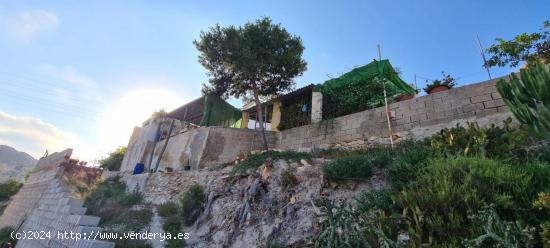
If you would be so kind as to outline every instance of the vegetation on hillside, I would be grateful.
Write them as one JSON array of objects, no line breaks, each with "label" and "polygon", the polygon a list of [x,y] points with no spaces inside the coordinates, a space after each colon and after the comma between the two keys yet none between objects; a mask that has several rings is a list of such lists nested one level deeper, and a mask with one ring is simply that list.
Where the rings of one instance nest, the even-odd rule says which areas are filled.
[{"label": "vegetation on hillside", "polygon": [[550,212],[548,207],[550,187],[550,165],[543,154],[550,154],[550,146],[539,146],[534,149],[528,146],[534,142],[523,130],[511,128],[509,119],[502,127],[481,128],[474,124],[443,130],[425,141],[411,141],[399,143],[395,149],[383,148],[354,152],[344,151],[337,157],[338,150],[323,153],[338,158],[323,168],[324,174],[329,180],[338,181],[363,178],[368,179],[374,167],[384,168],[392,187],[363,193],[357,200],[357,204],[332,202],[325,200],[318,201],[325,219],[315,242],[317,247],[542,247],[543,242],[547,242],[550,231]]},{"label": "vegetation on hillside", "polygon": [[240,161],[237,165],[233,167],[233,172],[238,173],[243,173],[247,172],[247,170],[251,169],[255,169],[261,166],[265,162],[267,158],[271,158],[273,160],[284,159],[286,160],[299,162],[302,158],[303,159],[310,161],[312,157],[312,154],[307,153],[288,151],[281,152],[277,151],[269,151],[261,153],[254,154],[247,156],[244,160]]},{"label": "vegetation on hillside", "polygon": [[101,168],[111,171],[119,171],[121,166],[122,161],[127,150],[127,148],[125,147],[119,147],[114,151],[110,153],[108,157],[100,160],[99,163]]},{"label": "vegetation on hillside", "polygon": [[2,183],[0,183],[0,202],[7,200],[12,196],[16,194],[22,186],[22,183],[18,182],[14,180],[9,180]]},{"label": "vegetation on hillside", "polygon": [[[85,205],[87,208],[87,214],[97,216],[101,218],[100,224],[106,231],[123,233],[124,232],[137,232],[141,230],[150,223],[152,216],[152,210],[143,205],[143,195],[136,190],[129,192],[127,190],[126,184],[120,180],[120,177],[114,177],[101,182],[97,186],[86,198]],[[115,240],[116,247],[149,247],[144,240],[119,239],[121,240]]]}]

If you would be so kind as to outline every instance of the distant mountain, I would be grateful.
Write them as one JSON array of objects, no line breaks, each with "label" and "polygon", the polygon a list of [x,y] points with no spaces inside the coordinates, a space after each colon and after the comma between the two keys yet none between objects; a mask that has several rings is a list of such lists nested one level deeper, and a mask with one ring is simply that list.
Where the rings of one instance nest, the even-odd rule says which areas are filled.
[{"label": "distant mountain", "polygon": [[32,156],[24,152],[17,151],[17,150],[9,146],[4,145],[0,145],[0,183],[9,179],[23,180],[25,174],[35,166],[37,162]]}]

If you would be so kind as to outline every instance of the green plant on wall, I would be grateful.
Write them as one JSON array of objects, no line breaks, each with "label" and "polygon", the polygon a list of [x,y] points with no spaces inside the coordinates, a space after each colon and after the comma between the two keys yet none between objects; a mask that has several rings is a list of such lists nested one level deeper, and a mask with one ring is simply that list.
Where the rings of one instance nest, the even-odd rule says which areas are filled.
[{"label": "green plant on wall", "polygon": [[298,101],[287,106],[281,106],[281,117],[282,115],[281,121],[277,128],[280,130],[284,130],[296,127],[310,124],[311,120],[311,106],[305,101]]},{"label": "green plant on wall", "polygon": [[548,139],[550,136],[550,73],[548,67],[538,62],[525,69],[520,69],[519,76],[515,73],[511,74],[510,81],[500,80],[496,83],[498,91],[507,105],[511,110],[514,115],[526,128],[534,136]]}]

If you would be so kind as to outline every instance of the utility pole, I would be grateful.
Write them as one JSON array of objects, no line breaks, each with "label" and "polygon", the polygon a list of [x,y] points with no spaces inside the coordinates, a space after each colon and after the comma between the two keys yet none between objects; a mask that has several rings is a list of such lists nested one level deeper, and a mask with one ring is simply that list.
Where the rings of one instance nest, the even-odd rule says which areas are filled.
[{"label": "utility pole", "polygon": [[479,36],[476,35],[477,40],[477,44],[480,51],[480,54],[482,58],[484,65],[482,65],[486,68],[490,81],[492,78],[485,56],[484,51],[484,50],[482,46],[480,41]]},{"label": "utility pole", "polygon": [[[388,126],[389,136],[391,147],[393,150],[394,145],[390,119],[390,115],[387,98],[386,85],[386,79],[382,79],[383,81],[383,90],[385,105],[386,114],[387,122]],[[378,51],[379,59],[378,63],[380,63],[381,59],[381,51],[379,43],[378,45]]]}]

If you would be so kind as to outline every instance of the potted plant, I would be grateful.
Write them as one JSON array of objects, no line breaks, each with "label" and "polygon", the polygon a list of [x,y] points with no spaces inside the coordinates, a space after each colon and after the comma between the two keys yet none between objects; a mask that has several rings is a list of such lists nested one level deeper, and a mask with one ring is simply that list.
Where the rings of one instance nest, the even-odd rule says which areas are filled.
[{"label": "potted plant", "polygon": [[432,83],[425,85],[427,86],[423,89],[427,94],[431,94],[448,90],[452,88],[456,85],[455,79],[449,75],[444,73],[442,73],[444,77],[440,80],[436,80],[432,81]]}]

